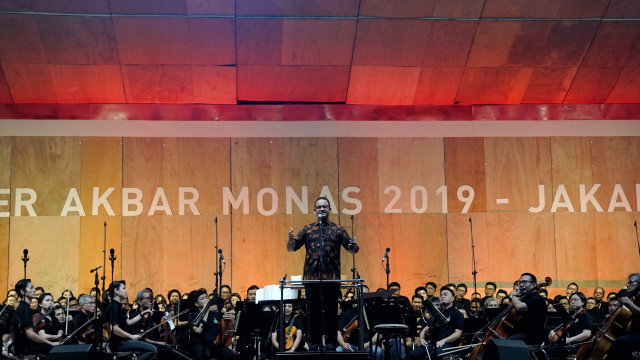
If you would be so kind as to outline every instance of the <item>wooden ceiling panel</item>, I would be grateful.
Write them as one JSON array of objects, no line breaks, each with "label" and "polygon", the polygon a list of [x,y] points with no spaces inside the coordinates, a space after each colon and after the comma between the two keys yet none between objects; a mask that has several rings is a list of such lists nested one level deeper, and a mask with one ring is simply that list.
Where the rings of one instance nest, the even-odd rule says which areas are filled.
[{"label": "wooden ceiling panel", "polygon": [[483,12],[481,17],[488,18],[549,18],[556,19],[560,18],[565,19],[594,18],[602,17],[606,10],[610,0],[591,0],[587,1],[581,0],[522,0],[518,1],[504,0],[486,0]]},{"label": "wooden ceiling panel", "polygon": [[466,68],[458,92],[456,100],[463,104],[515,104],[520,103],[525,92],[533,72],[532,68]]},{"label": "wooden ceiling panel", "polygon": [[237,41],[237,64],[262,64],[277,65],[281,64],[283,33],[283,19],[237,19],[236,23]]},{"label": "wooden ceiling panel", "polygon": [[239,65],[237,72],[237,82],[238,100],[251,101],[281,101],[304,102],[344,102],[346,98],[349,79],[349,66],[275,66]]},{"label": "wooden ceiling panel", "polygon": [[189,33],[188,38],[191,56],[190,61],[191,64],[205,65],[235,65],[236,61],[235,40],[235,22],[233,18],[189,18],[188,23]]},{"label": "wooden ceiling panel", "polygon": [[462,18],[479,18],[483,9],[484,0],[362,0],[360,7],[360,15],[365,16],[400,18],[439,17]]},{"label": "wooden ceiling panel", "polygon": [[351,72],[347,100],[347,104],[379,104],[412,105],[415,91],[420,75],[420,67],[393,67],[371,66],[353,66]]},{"label": "wooden ceiling panel", "polygon": [[192,101],[193,95],[192,71],[190,66],[154,65],[123,65],[122,70],[123,80],[126,97],[128,103],[188,103]]},{"label": "wooden ceiling panel", "polygon": [[359,0],[308,0],[302,1],[280,0],[236,0],[236,10],[238,15],[249,15],[254,16],[258,15],[273,16],[355,16],[358,14],[358,10]]},{"label": "wooden ceiling panel", "polygon": [[48,65],[44,64],[2,63],[2,65],[7,82],[11,91],[12,96],[14,103],[53,103],[57,102],[57,98],[50,75]]},{"label": "wooden ceiling panel", "polygon": [[4,73],[4,72],[1,65],[0,68],[0,103],[11,103],[12,101],[11,95],[8,84],[5,78]]},{"label": "wooden ceiling panel", "polygon": [[438,21],[387,19],[365,19],[359,21],[353,61],[354,65],[391,66],[464,66],[475,34],[477,23],[472,21]]},{"label": "wooden ceiling panel", "polygon": [[356,20],[346,19],[285,19],[283,24],[282,53],[282,65],[350,65],[351,61],[356,27]]},{"label": "wooden ceiling panel", "polygon": [[36,16],[28,15],[0,14],[0,61],[5,62],[30,63],[38,63],[42,64],[46,63],[46,59],[44,47],[36,22]]},{"label": "wooden ceiling panel", "polygon": [[577,71],[578,67],[560,67],[556,68],[536,68],[534,69],[529,83],[522,99],[522,103],[562,103],[566,94]]},{"label": "wooden ceiling panel", "polygon": [[108,0],[58,0],[54,1],[46,0],[32,0],[28,1],[20,0],[4,0],[0,2],[0,10],[5,11],[46,12],[83,14],[108,14],[110,11]]},{"label": "wooden ceiling panel", "polygon": [[160,15],[169,14],[187,14],[187,7],[186,0],[138,0],[134,1],[128,0],[110,0],[111,11],[115,14],[156,14]]},{"label": "wooden ceiling panel", "polygon": [[122,79],[119,65],[49,65],[49,71],[51,75],[54,91],[57,95],[57,102],[62,103],[125,103],[124,91],[122,85]]},{"label": "wooden ceiling panel", "polygon": [[235,0],[219,0],[215,1],[207,0],[186,0],[188,14],[208,14],[231,15],[235,14]]},{"label": "wooden ceiling panel", "polygon": [[636,21],[624,21],[614,22],[604,21],[600,27],[586,56],[583,65],[587,67],[623,67],[631,62],[637,66],[640,62],[640,24]]},{"label": "wooden ceiling panel", "polygon": [[113,64],[118,64],[119,62],[114,33],[113,24],[110,18],[106,17],[54,16],[38,16],[37,23],[44,45],[45,53],[49,64],[94,64],[98,65]]},{"label": "wooden ceiling panel", "polygon": [[611,4],[609,6],[605,15],[605,18],[636,18],[640,17],[640,2],[636,1],[622,0],[611,0]]},{"label": "wooden ceiling panel", "polygon": [[485,67],[518,66],[526,67],[575,66],[579,65],[598,26],[598,21],[486,21],[480,23],[472,49],[469,56],[468,67]]},{"label": "wooden ceiling panel", "polygon": [[193,103],[218,104],[236,104],[236,68],[224,66],[193,66],[192,70],[193,82]]},{"label": "wooden ceiling panel", "polygon": [[594,68],[580,67],[564,101],[566,103],[605,103],[615,85],[623,69],[621,68]]},{"label": "wooden ceiling panel", "polygon": [[427,104],[442,105],[450,105],[454,104],[460,82],[464,73],[464,67],[422,67],[416,88],[413,101],[413,105]]},{"label": "wooden ceiling panel", "polygon": [[623,70],[606,102],[611,103],[640,103],[640,68],[636,67],[631,68],[625,68]]},{"label": "wooden ceiling panel", "polygon": [[188,20],[184,18],[146,17],[114,17],[113,20],[121,64],[190,64],[188,28]]}]

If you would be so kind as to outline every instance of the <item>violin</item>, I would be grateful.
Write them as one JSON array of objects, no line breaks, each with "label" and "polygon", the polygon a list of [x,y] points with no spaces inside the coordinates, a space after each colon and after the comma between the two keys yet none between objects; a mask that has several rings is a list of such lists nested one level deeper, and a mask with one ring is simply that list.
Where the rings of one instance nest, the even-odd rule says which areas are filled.
[{"label": "violin", "polygon": [[45,313],[35,313],[32,317],[34,331],[38,332],[40,330],[44,327],[46,318],[51,312],[53,310],[49,310]]},{"label": "violin", "polygon": [[221,322],[221,332],[216,339],[215,344],[223,343],[225,347],[231,347],[232,345],[234,333],[234,323],[232,315],[228,315],[228,313],[225,313]]},{"label": "violin", "polygon": [[[290,324],[285,334],[285,350],[290,350],[293,346],[294,343],[296,339],[296,333],[297,329],[293,324],[297,316],[297,314],[291,319]],[[357,319],[355,322],[357,327]]]},{"label": "violin", "polygon": [[553,335],[550,338],[550,345],[554,345],[557,341],[563,337],[563,333],[567,331],[570,326],[574,323],[577,322],[576,318],[586,312],[586,308],[582,308],[582,309],[574,314],[570,317],[570,321],[561,324],[553,330],[552,331]]}]

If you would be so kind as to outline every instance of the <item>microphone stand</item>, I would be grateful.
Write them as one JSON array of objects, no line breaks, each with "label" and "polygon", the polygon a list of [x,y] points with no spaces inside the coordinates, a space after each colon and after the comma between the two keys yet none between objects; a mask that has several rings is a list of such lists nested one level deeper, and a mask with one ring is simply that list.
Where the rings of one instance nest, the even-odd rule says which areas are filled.
[{"label": "microphone stand", "polygon": [[[355,264],[355,253],[352,252],[352,263],[353,265],[351,270],[353,279],[357,279],[357,270]],[[353,238],[355,238],[354,233],[354,217],[352,214],[350,218],[351,220],[351,234]]]},{"label": "microphone stand", "polygon": [[27,263],[29,260],[28,254],[28,250],[26,249],[24,249],[22,260],[24,263],[24,279],[28,278],[27,277]]},{"label": "microphone stand", "polygon": [[[103,252],[103,273],[101,278],[102,280],[102,293],[104,293],[105,289],[105,284],[106,276],[105,272],[106,266],[106,238],[107,224],[105,220],[104,225],[104,231]],[[97,275],[97,270],[96,272],[96,277]],[[97,288],[98,284],[96,284]]]},{"label": "microphone stand", "polygon": [[[113,278],[114,270],[114,262],[117,258],[116,259],[115,253],[112,253],[109,258],[109,259],[111,263],[111,277],[112,283],[114,280],[114,276]],[[113,252],[113,249],[110,250]]]},{"label": "microphone stand", "polygon": [[470,228],[471,241],[472,255],[472,267],[473,271],[472,271],[474,286],[474,292],[477,292],[477,273],[475,255],[475,246],[473,236],[472,218],[471,217],[469,218]]},{"label": "microphone stand", "polygon": [[[100,320],[98,316],[98,311],[101,305],[101,296],[96,296],[95,298],[96,304],[96,308],[94,313],[95,323],[94,327],[97,335],[97,344],[98,348],[97,351],[98,355],[98,359],[103,358],[103,351],[104,353],[103,344],[103,321]],[[100,283],[98,275],[98,270],[96,269],[95,273],[94,282],[95,288],[99,288],[98,287]],[[104,280],[103,282],[103,292],[104,290]],[[106,221],[105,223],[105,229],[106,227]]]},{"label": "microphone stand", "polygon": [[[215,285],[214,292],[220,295],[218,277],[219,276],[221,277],[221,267],[219,263],[218,246],[218,221],[217,217],[214,218],[215,230],[215,255],[216,253],[215,259],[216,257],[215,267],[216,271],[214,273],[215,281]],[[221,278],[220,279],[221,282]]]},{"label": "microphone stand", "polygon": [[[637,221],[634,221],[634,223],[636,239],[638,246],[639,256],[640,254],[640,241],[638,237],[638,228]],[[26,275],[25,276],[26,278]]]},{"label": "microphone stand", "polygon": [[386,288],[389,289],[389,277],[390,271],[389,256],[387,253],[386,260],[386,264],[385,268],[386,276]]}]

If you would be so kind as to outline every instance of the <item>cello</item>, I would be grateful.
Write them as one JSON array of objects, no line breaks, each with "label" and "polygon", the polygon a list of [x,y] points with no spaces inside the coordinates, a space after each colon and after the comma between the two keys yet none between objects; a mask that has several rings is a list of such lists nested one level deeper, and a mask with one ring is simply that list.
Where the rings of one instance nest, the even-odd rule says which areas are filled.
[{"label": "cello", "polygon": [[[578,351],[576,355],[576,360],[601,360],[605,357],[613,345],[616,338],[624,333],[631,319],[632,313],[628,307],[621,303],[608,319],[602,326],[594,336],[592,341],[583,345]],[[627,296],[631,299],[637,296],[640,291],[640,284]]]},{"label": "cello", "polygon": [[[488,343],[495,338],[500,339],[504,339],[510,335],[521,317],[518,313],[513,304],[511,304],[493,320],[486,325],[479,332],[486,330],[484,338],[480,344],[469,354],[468,358],[474,360],[482,360],[486,351]],[[551,277],[546,277],[545,282],[538,284],[527,291],[521,296],[522,301],[526,299],[541,288],[551,285],[552,281]]]}]

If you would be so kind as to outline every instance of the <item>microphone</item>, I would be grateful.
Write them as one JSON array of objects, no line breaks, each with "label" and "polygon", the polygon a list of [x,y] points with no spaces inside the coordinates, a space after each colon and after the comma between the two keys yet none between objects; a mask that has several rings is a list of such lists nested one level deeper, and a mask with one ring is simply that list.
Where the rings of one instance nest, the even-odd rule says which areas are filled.
[{"label": "microphone", "polygon": [[319,213],[317,214],[318,222],[323,223],[324,223],[327,217],[327,215],[325,214]]},{"label": "microphone", "polygon": [[90,273],[96,272],[96,271],[102,267],[103,266],[99,266],[95,268],[90,270]]},{"label": "microphone", "polygon": [[112,247],[110,250],[110,254],[112,258],[114,255],[115,251]]},{"label": "microphone", "polygon": [[384,260],[388,258],[388,253],[390,252],[390,248],[388,247],[387,247],[384,255],[382,259],[382,262],[384,262]]},{"label": "microphone", "polygon": [[28,249],[24,249],[23,252],[23,256],[22,260],[26,262],[27,261],[29,260],[28,253]]},{"label": "microphone", "polygon": [[226,265],[225,258],[224,258],[222,249],[218,249],[218,252],[220,256],[220,258],[222,262],[222,263]]}]

